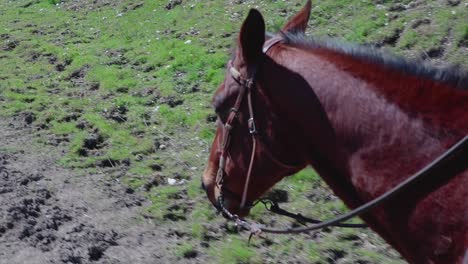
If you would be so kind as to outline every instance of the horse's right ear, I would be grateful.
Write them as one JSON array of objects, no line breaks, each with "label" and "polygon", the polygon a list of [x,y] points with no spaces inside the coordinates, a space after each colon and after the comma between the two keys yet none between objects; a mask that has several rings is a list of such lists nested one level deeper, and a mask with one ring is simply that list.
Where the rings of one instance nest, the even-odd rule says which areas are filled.
[{"label": "horse's right ear", "polygon": [[239,38],[239,42],[242,55],[244,60],[248,63],[256,63],[263,54],[262,50],[265,39],[265,24],[262,16],[258,10],[251,9],[247,17],[242,26]]},{"label": "horse's right ear", "polygon": [[304,33],[307,27],[308,21],[310,16],[311,8],[311,0],[307,0],[307,2],[305,6],[293,17],[289,20],[283,28],[282,31],[286,32],[295,33]]}]

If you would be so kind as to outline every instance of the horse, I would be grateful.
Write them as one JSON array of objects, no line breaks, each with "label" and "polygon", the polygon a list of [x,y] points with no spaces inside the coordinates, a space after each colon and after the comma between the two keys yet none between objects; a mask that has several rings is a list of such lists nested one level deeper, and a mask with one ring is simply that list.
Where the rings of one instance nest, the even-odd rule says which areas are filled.
[{"label": "horse", "polygon": [[[312,4],[309,0],[303,8],[289,20],[277,35],[266,34],[264,20],[259,11],[252,8],[241,27],[233,57],[228,61],[225,79],[215,92],[212,102],[218,118],[216,132],[202,180],[202,185],[215,208],[223,208],[240,217],[247,216],[252,204],[283,178],[293,174],[310,165],[349,208],[355,208],[385,193],[443,153],[468,133],[468,77],[463,68],[440,68],[390,55],[374,48],[346,43],[330,39],[309,38],[305,35]],[[360,216],[364,222],[402,255],[409,263],[461,263],[468,259],[468,157],[464,156],[462,161],[433,171],[417,184],[388,201]]]}]

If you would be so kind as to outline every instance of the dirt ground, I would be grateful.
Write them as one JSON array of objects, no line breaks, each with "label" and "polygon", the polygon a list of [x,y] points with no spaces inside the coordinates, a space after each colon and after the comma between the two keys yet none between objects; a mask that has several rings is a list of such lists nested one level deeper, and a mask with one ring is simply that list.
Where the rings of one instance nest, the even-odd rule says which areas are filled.
[{"label": "dirt ground", "polygon": [[155,226],[150,219],[143,218],[139,212],[146,202],[144,198],[132,192],[117,181],[107,178],[105,174],[83,175],[74,175],[76,172],[59,167],[56,163],[61,151],[52,151],[43,145],[39,148],[33,144],[32,128],[28,126],[23,117],[19,116],[10,120],[0,119],[0,264],[53,263],[165,263],[175,262],[169,254],[164,254],[167,245],[171,244],[171,239],[178,239],[170,236],[170,232],[167,228]]}]

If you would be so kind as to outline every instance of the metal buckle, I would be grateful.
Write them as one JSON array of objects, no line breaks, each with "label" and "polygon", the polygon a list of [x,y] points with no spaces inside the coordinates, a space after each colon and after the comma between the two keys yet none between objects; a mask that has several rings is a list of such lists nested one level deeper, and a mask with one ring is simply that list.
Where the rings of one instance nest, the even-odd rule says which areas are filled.
[{"label": "metal buckle", "polygon": [[250,79],[245,80],[245,84],[244,84],[247,88],[252,89],[254,86],[254,79],[252,78],[248,78]]},{"label": "metal buckle", "polygon": [[257,134],[258,132],[256,128],[255,122],[254,118],[249,118],[248,121],[248,125],[250,134]]}]

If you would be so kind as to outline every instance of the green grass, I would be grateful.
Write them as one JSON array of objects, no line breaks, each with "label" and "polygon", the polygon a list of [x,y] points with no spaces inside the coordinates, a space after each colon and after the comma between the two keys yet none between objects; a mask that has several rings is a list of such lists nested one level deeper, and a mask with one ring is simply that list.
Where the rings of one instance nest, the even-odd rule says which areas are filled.
[{"label": "green grass", "polygon": [[189,243],[184,243],[180,245],[175,249],[175,255],[180,258],[182,258],[186,256],[192,252],[194,252],[195,248],[194,245],[193,245]]},{"label": "green grass", "polygon": [[78,130],[75,123],[68,123],[54,121],[52,122],[51,123],[52,127],[51,128],[51,132],[55,134],[62,135],[67,135],[75,132]]},{"label": "green grass", "polygon": [[217,260],[218,263],[234,264],[239,263],[261,263],[261,261],[257,258],[257,254],[254,249],[247,245],[246,241],[242,240],[235,236],[228,236],[227,241],[228,243],[213,247],[210,251],[210,255],[214,256]]},{"label": "green grass", "polygon": [[417,32],[413,30],[409,30],[404,36],[400,41],[398,45],[402,48],[411,48],[416,44],[418,40],[418,36]]},{"label": "green grass", "polygon": [[[163,221],[165,220],[165,214],[168,213],[167,209],[171,206],[170,201],[181,192],[183,187],[179,186],[163,186],[165,187],[153,188],[148,194],[149,198],[152,203],[152,205],[147,208],[147,211],[158,220]],[[175,214],[182,216],[183,212],[176,210]]]}]

